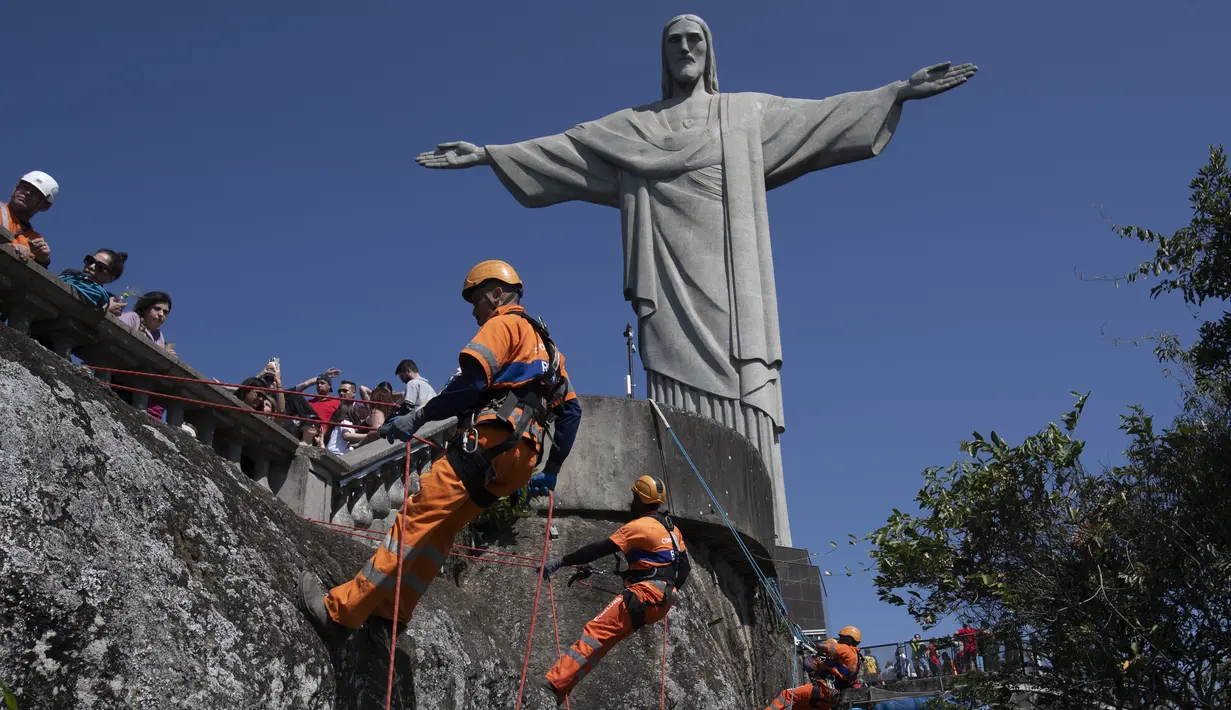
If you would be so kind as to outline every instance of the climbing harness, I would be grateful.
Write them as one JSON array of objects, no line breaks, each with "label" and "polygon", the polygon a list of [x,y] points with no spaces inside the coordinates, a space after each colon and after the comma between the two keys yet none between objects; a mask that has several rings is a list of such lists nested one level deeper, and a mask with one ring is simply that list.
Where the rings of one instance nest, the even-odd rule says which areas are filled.
[{"label": "climbing harness", "polygon": [[[682,554],[678,547],[675,536],[675,527],[669,516],[659,512],[654,512],[645,516],[653,519],[663,526],[672,545],[672,562],[666,567],[670,569],[670,578],[657,576],[664,567],[652,567],[647,570],[625,570],[622,574],[626,587],[621,593],[635,632],[644,626],[646,613],[650,608],[670,605],[679,598],[676,592],[679,572],[679,561]],[[657,587],[662,595],[659,602],[645,602],[633,592],[632,586],[639,583],[648,583]]]},{"label": "climbing harness", "polygon": [[[446,455],[450,464],[457,473],[471,498],[481,508],[490,507],[499,498],[485,487],[495,478],[493,460],[515,447],[528,431],[541,440],[555,418],[549,407],[567,394],[568,381],[561,374],[561,359],[546,327],[542,322],[520,311],[515,311],[508,314],[520,317],[530,325],[541,341],[547,353],[547,361],[541,362],[542,372],[529,382],[511,390],[494,392],[495,396],[483,405],[464,414],[459,420],[468,420],[468,427],[460,432],[449,444]],[[510,424],[512,431],[504,440],[487,448],[479,448],[476,420],[494,413],[494,420]],[[481,419],[480,423],[493,419]]]}]

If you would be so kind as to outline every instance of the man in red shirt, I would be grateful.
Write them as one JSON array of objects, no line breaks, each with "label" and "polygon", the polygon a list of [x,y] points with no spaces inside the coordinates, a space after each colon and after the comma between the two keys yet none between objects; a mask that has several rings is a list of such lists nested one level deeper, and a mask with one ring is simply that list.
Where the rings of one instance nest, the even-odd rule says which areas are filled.
[{"label": "man in red shirt", "polygon": [[970,625],[969,620],[963,620],[963,626],[955,633],[962,646],[957,654],[957,668],[961,674],[977,668],[977,638],[978,630]]},{"label": "man in red shirt", "polygon": [[301,392],[314,385],[318,396],[308,399],[308,404],[323,423],[328,423],[342,403],[336,399],[328,399],[332,392],[332,378],[340,376],[340,371],[336,368],[330,368],[319,375],[296,385],[293,390],[297,392]]},{"label": "man in red shirt", "polygon": [[37,170],[24,175],[15,188],[8,203],[0,203],[0,227],[14,235],[11,243],[20,259],[25,260],[32,259],[43,267],[49,266],[51,250],[42,236],[31,227],[30,221],[35,214],[50,208],[59,190],[58,182],[45,173]]}]

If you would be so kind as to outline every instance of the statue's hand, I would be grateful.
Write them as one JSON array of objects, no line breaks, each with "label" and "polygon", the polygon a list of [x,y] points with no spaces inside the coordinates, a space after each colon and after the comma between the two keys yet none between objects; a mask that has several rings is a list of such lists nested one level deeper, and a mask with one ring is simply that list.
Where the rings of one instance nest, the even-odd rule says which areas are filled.
[{"label": "statue's hand", "polygon": [[926,98],[940,94],[964,83],[978,71],[978,67],[970,63],[952,66],[950,62],[944,62],[919,70],[901,85],[898,96],[898,101],[903,101]]},{"label": "statue's hand", "polygon": [[485,149],[470,143],[462,141],[439,143],[437,150],[433,151],[420,153],[415,159],[419,165],[430,168],[457,169],[489,164],[490,160]]}]

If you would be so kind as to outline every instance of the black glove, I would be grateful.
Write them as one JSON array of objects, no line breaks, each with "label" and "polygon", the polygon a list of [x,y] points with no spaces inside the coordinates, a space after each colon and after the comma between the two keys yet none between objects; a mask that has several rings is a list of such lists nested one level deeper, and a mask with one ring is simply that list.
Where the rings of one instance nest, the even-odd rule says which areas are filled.
[{"label": "black glove", "polygon": [[588,564],[577,569],[577,572],[571,576],[567,584],[570,588],[574,582],[581,581],[589,578],[600,571]]},{"label": "black glove", "polygon": [[548,578],[561,567],[563,566],[562,558],[556,557],[547,561],[546,564],[538,568],[539,571],[543,578]]},{"label": "black glove", "polygon": [[415,433],[422,427],[424,418],[422,409],[417,409],[407,415],[389,418],[378,430],[378,434],[392,442],[396,440],[409,441]]}]

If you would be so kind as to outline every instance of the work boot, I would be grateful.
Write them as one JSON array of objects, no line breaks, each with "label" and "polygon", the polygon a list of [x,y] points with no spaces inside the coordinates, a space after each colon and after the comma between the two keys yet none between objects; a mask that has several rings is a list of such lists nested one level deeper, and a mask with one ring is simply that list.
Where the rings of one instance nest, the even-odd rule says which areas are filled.
[{"label": "work boot", "polygon": [[545,677],[539,681],[539,686],[550,693],[555,703],[555,707],[559,708],[565,704],[566,695],[560,693],[560,691]]},{"label": "work boot", "polygon": [[351,634],[353,630],[337,622],[330,616],[324,603],[326,592],[318,577],[310,572],[303,572],[300,579],[298,604],[310,621],[321,638],[328,644],[340,644]]}]

